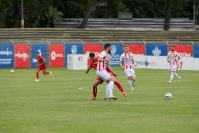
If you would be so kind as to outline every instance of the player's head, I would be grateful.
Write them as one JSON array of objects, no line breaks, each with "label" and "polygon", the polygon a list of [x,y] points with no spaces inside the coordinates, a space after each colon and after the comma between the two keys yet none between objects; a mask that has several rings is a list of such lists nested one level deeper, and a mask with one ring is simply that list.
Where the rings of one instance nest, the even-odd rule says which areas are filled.
[{"label": "player's head", "polygon": [[129,48],[128,44],[125,44],[124,47],[124,52],[127,53],[129,52]]},{"label": "player's head", "polygon": [[104,49],[110,54],[112,49],[112,45],[110,43],[106,43],[104,46]]},{"label": "player's head", "polygon": [[36,56],[40,56],[40,51],[37,51],[36,54]]},{"label": "player's head", "polygon": [[96,59],[95,58],[95,54],[91,52],[90,54],[89,52],[89,58],[92,60]]},{"label": "player's head", "polygon": [[175,51],[175,45],[170,45],[170,49],[171,51]]}]

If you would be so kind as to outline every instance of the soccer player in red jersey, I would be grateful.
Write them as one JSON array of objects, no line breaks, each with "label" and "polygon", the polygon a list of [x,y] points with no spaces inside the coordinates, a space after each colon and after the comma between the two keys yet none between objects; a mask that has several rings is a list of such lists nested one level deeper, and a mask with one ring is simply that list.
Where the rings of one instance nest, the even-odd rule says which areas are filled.
[{"label": "soccer player in red jersey", "polygon": [[[97,65],[97,60],[98,62],[97,58],[99,57],[96,57],[94,53],[90,53],[89,56],[90,59],[88,61],[88,68],[86,72],[87,74],[92,68],[95,69],[96,69]],[[103,83],[104,82],[103,79],[98,76],[96,80],[93,85],[93,93],[92,100],[96,100],[97,92],[97,86]],[[115,80],[114,83],[124,96],[127,97],[128,95],[124,90],[120,83],[118,82],[120,81]],[[112,76],[116,77],[117,75],[113,72],[112,71],[109,66],[106,66],[106,71],[110,73]]]},{"label": "soccer player in red jersey", "polygon": [[37,71],[36,74],[36,80],[34,81],[39,82],[39,76],[40,78],[39,74],[41,70],[42,71],[44,75],[51,75],[53,74],[49,71],[46,71],[45,59],[42,57],[39,51],[36,52],[36,57],[38,65]]}]

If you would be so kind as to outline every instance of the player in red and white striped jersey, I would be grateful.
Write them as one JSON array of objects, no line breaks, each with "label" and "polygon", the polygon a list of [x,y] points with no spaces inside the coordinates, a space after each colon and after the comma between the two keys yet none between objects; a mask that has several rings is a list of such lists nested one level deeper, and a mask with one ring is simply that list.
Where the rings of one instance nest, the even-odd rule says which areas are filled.
[{"label": "player in red and white striped jersey", "polygon": [[171,72],[170,78],[168,82],[169,83],[171,83],[175,75],[178,79],[179,81],[181,78],[176,72],[178,65],[179,67],[179,61],[181,65],[180,59],[181,61],[181,58],[179,54],[177,54],[179,53],[175,51],[175,45],[171,45],[170,48],[170,52],[169,52],[167,57],[167,61],[169,64]]},{"label": "player in red and white striped jersey", "polygon": [[136,66],[136,64],[133,58],[133,54],[129,51],[129,49],[128,45],[125,45],[124,49],[124,53],[120,56],[120,65],[126,75],[128,79],[128,82],[132,89],[133,90],[134,88],[136,77],[134,69]]},{"label": "player in red and white striped jersey", "polygon": [[112,49],[111,44],[107,43],[108,44],[105,44],[104,48],[105,50],[100,53],[98,59],[96,71],[97,76],[98,76],[108,83],[107,87],[106,88],[106,98],[104,99],[112,99],[116,100],[117,98],[113,96],[113,91],[114,83],[115,79],[113,75],[112,77],[111,74],[106,71],[106,65],[109,66],[110,59],[109,55]]}]

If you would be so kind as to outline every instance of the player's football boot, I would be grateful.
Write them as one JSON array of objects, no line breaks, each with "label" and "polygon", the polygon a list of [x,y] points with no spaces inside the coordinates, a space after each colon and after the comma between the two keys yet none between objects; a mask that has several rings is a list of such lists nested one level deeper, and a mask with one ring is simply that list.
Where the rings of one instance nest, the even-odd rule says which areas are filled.
[{"label": "player's football boot", "polygon": [[39,79],[36,79],[35,82],[39,82]]},{"label": "player's football boot", "polygon": [[111,96],[113,97],[108,98],[108,100],[117,100],[117,97]]},{"label": "player's football boot", "polygon": [[50,76],[52,76],[52,72],[50,70]]}]

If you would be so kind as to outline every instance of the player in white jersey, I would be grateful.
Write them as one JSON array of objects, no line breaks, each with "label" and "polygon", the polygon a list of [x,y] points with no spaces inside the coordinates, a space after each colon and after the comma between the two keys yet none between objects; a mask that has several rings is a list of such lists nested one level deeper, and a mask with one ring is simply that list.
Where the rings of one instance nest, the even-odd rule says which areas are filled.
[{"label": "player in white jersey", "polygon": [[178,79],[179,81],[181,78],[177,73],[176,71],[179,64],[179,60],[181,60],[181,58],[179,54],[175,51],[175,45],[171,45],[170,48],[170,52],[169,52],[167,57],[167,61],[169,64],[171,72],[169,81],[167,82],[170,83],[171,83],[175,75]]},{"label": "player in white jersey", "polygon": [[125,45],[124,49],[124,53],[120,56],[120,65],[126,75],[128,79],[128,82],[132,89],[133,91],[134,87],[136,78],[136,75],[134,69],[136,66],[136,64],[133,58],[133,54],[129,51],[129,49],[128,45]]},{"label": "player in white jersey", "polygon": [[98,60],[96,71],[97,76],[101,77],[102,79],[108,83],[106,90],[106,96],[105,100],[107,100],[111,99],[116,100],[117,98],[113,96],[113,90],[115,78],[108,72],[106,70],[107,65],[109,65],[110,60],[109,53],[110,53],[112,49],[111,44],[107,43],[107,45],[106,43],[104,47],[105,49],[105,50],[99,54],[99,56],[97,60]]}]

